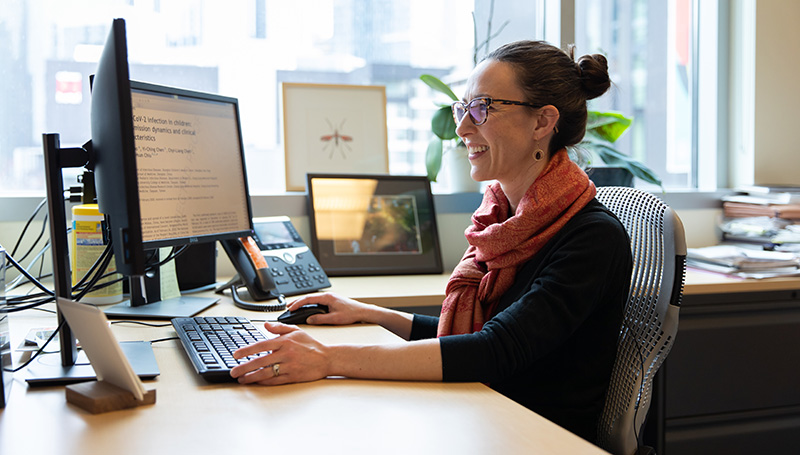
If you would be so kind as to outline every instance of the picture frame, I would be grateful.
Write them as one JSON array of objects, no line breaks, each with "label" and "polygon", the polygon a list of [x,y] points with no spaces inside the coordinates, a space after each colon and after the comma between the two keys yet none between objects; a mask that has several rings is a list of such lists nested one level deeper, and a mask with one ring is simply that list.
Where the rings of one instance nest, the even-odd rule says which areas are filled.
[{"label": "picture frame", "polygon": [[286,191],[304,191],[306,181],[306,174],[310,172],[380,174],[389,172],[386,112],[386,91],[384,86],[311,84],[307,83],[282,83],[282,90]]},{"label": "picture frame", "polygon": [[309,173],[307,177],[307,199],[309,212],[312,250],[327,275],[334,276],[435,274],[444,272],[433,199],[428,179],[423,176],[406,176]]}]

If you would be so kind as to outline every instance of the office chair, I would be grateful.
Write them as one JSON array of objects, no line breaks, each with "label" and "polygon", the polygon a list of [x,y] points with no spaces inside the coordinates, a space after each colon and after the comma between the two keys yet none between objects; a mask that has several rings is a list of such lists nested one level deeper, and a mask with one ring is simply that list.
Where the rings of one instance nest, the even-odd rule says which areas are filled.
[{"label": "office chair", "polygon": [[673,210],[658,198],[644,191],[627,187],[599,187],[596,198],[618,217],[626,229],[630,238],[633,261],[633,266],[630,289],[617,346],[617,354],[603,412],[598,426],[598,440],[601,447],[617,455],[625,455],[654,453],[653,448],[641,446],[640,439],[651,401],[653,378],[672,347],[678,327],[678,317],[684,282],[686,247],[683,225]]}]

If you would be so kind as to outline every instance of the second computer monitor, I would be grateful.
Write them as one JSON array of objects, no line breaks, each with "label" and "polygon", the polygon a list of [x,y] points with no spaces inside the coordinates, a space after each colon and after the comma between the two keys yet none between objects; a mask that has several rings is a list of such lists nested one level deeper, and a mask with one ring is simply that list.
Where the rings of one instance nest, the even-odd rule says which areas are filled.
[{"label": "second computer monitor", "polygon": [[228,238],[245,235],[251,231],[251,213],[240,129],[237,99],[157,85],[131,81],[132,104],[142,237],[142,241],[147,249]]}]

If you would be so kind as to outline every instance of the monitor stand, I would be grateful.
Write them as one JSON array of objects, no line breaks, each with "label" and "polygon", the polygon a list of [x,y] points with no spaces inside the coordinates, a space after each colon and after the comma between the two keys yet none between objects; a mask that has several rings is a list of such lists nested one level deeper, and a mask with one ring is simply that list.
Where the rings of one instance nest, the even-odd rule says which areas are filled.
[{"label": "monitor stand", "polygon": [[[84,352],[80,350],[74,365],[64,366],[59,356],[52,354],[40,354],[26,369],[24,375],[25,381],[31,386],[46,386],[63,385],[88,381],[96,379],[96,374]],[[158,366],[150,342],[144,341],[136,341],[132,342],[119,342],[120,347],[137,375],[142,379],[152,379],[160,374]]]},{"label": "monitor stand", "polygon": [[138,277],[129,277],[128,281],[130,294],[129,299],[113,306],[103,309],[108,318],[149,319],[170,319],[180,317],[191,317],[217,303],[220,299],[216,296],[206,297],[177,295],[177,293],[170,295],[162,294],[161,281],[163,277],[157,267],[144,276]]},{"label": "monitor stand", "polygon": [[220,299],[208,297],[182,296],[175,298],[167,299],[138,306],[132,305],[130,300],[118,304],[104,309],[106,316],[110,318],[163,319],[170,319],[180,317],[190,317],[195,315],[217,303]]},{"label": "monitor stand", "polygon": [[[61,148],[59,135],[55,133],[43,134],[43,147],[45,166],[50,236],[53,261],[53,278],[56,297],[72,299],[72,291],[69,252],[66,228],[67,224],[63,193],[64,189],[62,169],[69,168],[91,167],[91,142],[87,142],[83,147],[69,148]],[[25,376],[28,384],[52,385],[73,383],[96,379],[96,375],[84,353],[79,354],[74,334],[58,308],[57,317],[59,325],[59,355],[41,355],[26,367]],[[128,342],[119,344],[138,376],[145,379],[154,378],[159,372],[154,353],[149,342]]]}]

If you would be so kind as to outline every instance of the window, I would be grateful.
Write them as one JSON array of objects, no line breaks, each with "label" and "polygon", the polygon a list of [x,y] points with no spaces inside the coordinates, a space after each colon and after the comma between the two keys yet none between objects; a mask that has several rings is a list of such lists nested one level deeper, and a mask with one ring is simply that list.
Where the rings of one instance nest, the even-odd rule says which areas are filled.
[{"label": "window", "polygon": [[430,136],[430,119],[438,102],[447,101],[419,81],[420,74],[429,73],[455,84],[456,94],[473,64],[474,29],[483,41],[491,19],[492,48],[515,39],[546,38],[555,43],[559,36],[559,8],[574,10],[574,39],[579,54],[601,52],[608,56],[615,89],[592,104],[592,109],[620,111],[635,118],[633,126],[618,145],[621,150],[645,162],[663,178],[666,188],[702,187],[702,167],[715,167],[717,163],[697,155],[698,144],[705,144],[703,134],[715,135],[724,118],[707,128],[696,128],[699,113],[707,104],[701,91],[706,72],[694,62],[712,66],[710,86],[716,86],[717,57],[698,59],[696,36],[710,53],[716,52],[716,11],[709,12],[710,20],[696,21],[696,0],[575,0],[551,1],[510,0],[301,0],[245,0],[234,2],[203,0],[162,1],[84,0],[78,8],[73,2],[9,0],[0,11],[0,100],[0,195],[24,192],[41,194],[44,190],[41,133],[60,132],[63,145],[79,145],[89,139],[89,80],[113,17],[126,18],[131,78],[140,80],[239,97],[252,193],[282,193],[284,188],[280,82],[303,82],[386,85],[391,173],[424,175],[424,154]]},{"label": "window", "polygon": [[[696,0],[575,0],[575,40],[579,54],[600,53],[607,55],[613,87],[610,93],[590,103],[590,109],[619,111],[634,118],[632,126],[617,144],[620,150],[644,162],[662,178],[665,188],[717,187],[716,170],[717,134],[722,121],[718,119],[716,89],[726,84],[717,77],[719,55],[717,49],[718,11],[711,9],[712,1],[702,5]],[[699,153],[699,144],[703,144],[703,157]],[[697,58],[702,49],[704,59]],[[701,14],[703,21],[696,20]]]},{"label": "window", "polygon": [[[242,126],[252,193],[283,193],[284,183],[280,93],[280,82],[306,82],[385,85],[387,89],[390,165],[393,174],[425,174],[424,154],[430,135],[429,120],[436,108],[433,92],[418,80],[420,74],[429,73],[444,77],[458,68],[469,67],[472,45],[472,3],[459,0],[317,0],[256,0],[229,2],[186,0],[178,2],[86,0],[77,7],[69,2],[11,0],[0,11],[0,97],[0,194],[44,191],[41,133],[58,132],[64,145],[80,145],[90,138],[88,77],[93,71],[113,17],[126,18],[130,72],[133,79],[238,97],[242,113]],[[461,28],[442,25],[461,23]]]}]

